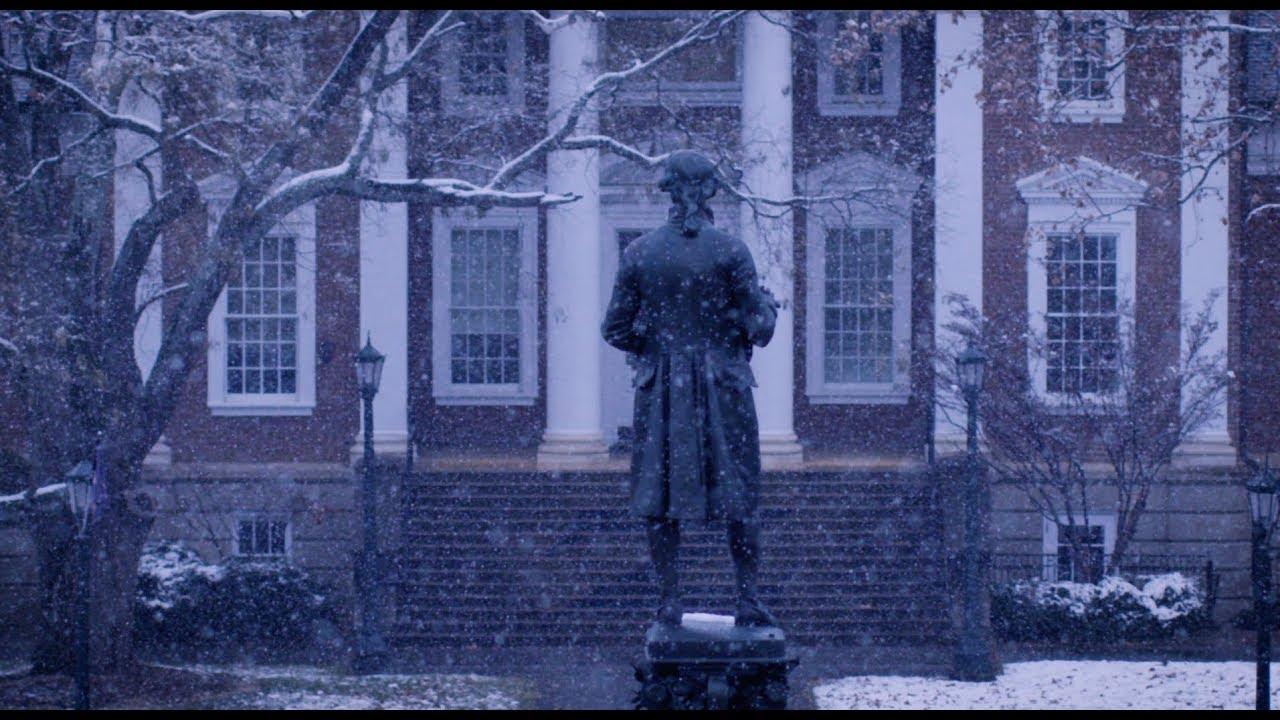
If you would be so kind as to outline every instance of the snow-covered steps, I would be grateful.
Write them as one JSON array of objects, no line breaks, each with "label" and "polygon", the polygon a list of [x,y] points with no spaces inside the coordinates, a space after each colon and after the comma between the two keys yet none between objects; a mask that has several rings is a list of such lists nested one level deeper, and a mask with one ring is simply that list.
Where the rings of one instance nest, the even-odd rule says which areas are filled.
[{"label": "snow-covered steps", "polygon": [[[401,545],[394,563],[398,567],[396,643],[417,645],[636,644],[650,621],[656,598],[641,524],[626,513],[630,485],[624,473],[442,473],[418,473],[407,480],[402,492]],[[809,472],[766,474],[760,504],[765,546],[760,580],[762,596],[787,624],[789,638],[801,644],[853,643],[858,645],[939,642],[948,632],[941,546],[941,516],[927,475],[919,473]],[[732,574],[722,524],[709,529],[685,522],[682,547],[682,578],[689,611],[732,612]]]}]

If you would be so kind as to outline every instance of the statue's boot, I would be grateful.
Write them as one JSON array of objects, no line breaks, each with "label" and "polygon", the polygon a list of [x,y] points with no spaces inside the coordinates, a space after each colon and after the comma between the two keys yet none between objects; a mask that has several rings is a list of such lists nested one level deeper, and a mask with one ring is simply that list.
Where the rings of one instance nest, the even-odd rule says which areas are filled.
[{"label": "statue's boot", "polygon": [[659,520],[649,520],[647,527],[647,532],[652,562],[659,582],[661,598],[657,614],[657,621],[663,624],[678,627],[682,624],[683,606],[679,590],[677,564],[679,540],[679,525],[677,520]]},{"label": "statue's boot", "polygon": [[759,527],[757,522],[752,519],[742,521],[731,521],[728,526],[729,541],[734,563],[738,596],[735,618],[735,626],[779,626],[777,618],[765,607],[758,597],[757,585],[759,552]]}]

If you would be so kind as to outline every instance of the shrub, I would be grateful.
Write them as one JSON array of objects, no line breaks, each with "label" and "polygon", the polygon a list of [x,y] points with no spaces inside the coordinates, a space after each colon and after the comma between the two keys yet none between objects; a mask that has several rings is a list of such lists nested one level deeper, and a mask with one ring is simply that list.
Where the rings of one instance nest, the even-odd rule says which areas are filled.
[{"label": "shrub", "polygon": [[319,621],[332,621],[333,614],[327,590],[312,580],[305,571],[282,562],[249,561],[234,559],[219,564],[205,564],[195,552],[177,542],[154,542],[147,545],[141,558],[135,615],[138,638],[141,642],[187,645],[212,645],[231,643],[277,649],[290,648],[310,644]]},{"label": "shrub", "polygon": [[1178,573],[1135,578],[1141,587],[1117,577],[1107,577],[1098,583],[1054,582],[1020,582],[999,586],[992,592],[991,623],[997,637],[1010,640],[1049,640],[1068,642],[1149,639],[1185,636],[1209,626],[1211,622],[1203,593],[1195,583]]}]

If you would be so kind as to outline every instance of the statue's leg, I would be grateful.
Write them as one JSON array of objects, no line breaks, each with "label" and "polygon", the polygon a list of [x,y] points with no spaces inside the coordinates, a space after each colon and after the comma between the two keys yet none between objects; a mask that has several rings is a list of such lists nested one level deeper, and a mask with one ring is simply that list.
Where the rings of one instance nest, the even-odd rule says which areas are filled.
[{"label": "statue's leg", "polygon": [[679,590],[677,562],[680,537],[679,520],[654,518],[648,520],[646,526],[652,562],[659,582],[661,601],[657,616],[658,621],[670,625],[679,626],[682,620],[683,610]]},{"label": "statue's leg", "polygon": [[761,626],[778,624],[777,618],[759,601],[757,583],[760,546],[760,530],[758,521],[753,519],[729,521],[728,525],[728,538],[735,569],[738,597],[737,610],[735,617],[735,624]]}]

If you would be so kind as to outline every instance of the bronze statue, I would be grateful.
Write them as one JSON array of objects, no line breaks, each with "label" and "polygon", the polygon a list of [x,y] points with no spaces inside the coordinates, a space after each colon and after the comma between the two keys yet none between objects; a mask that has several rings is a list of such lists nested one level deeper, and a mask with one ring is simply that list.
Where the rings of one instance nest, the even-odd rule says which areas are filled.
[{"label": "bronze statue", "polygon": [[772,337],[778,304],[769,291],[759,285],[753,258],[744,243],[712,226],[713,216],[706,204],[719,187],[713,162],[696,152],[679,150],[668,157],[659,187],[674,200],[667,223],[630,243],[623,255],[601,333],[609,344],[636,356],[631,512],[646,521],[651,556],[661,589],[658,622],[679,626],[683,614],[676,567],[680,519],[726,520],[735,573],[738,598],[734,622],[739,625],[776,625],[777,621],[756,596],[760,528],[756,516],[760,477],[758,428],[751,388],[756,384],[749,362],[753,345],[765,346]]}]

